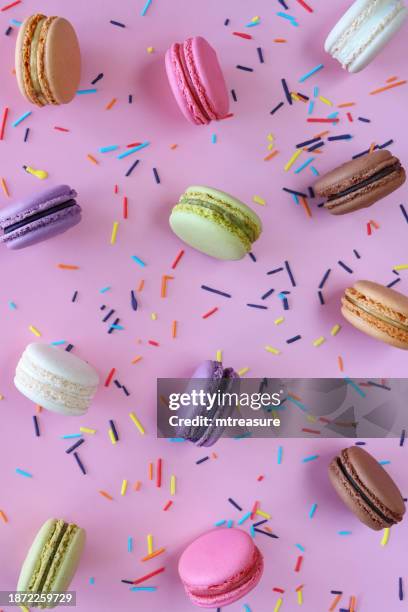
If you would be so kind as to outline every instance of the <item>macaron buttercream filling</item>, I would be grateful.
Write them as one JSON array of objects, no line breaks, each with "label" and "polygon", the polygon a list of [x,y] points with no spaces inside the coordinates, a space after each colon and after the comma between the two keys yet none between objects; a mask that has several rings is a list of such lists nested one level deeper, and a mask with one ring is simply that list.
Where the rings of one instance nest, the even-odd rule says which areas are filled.
[{"label": "macaron buttercream filling", "polygon": [[42,210],[38,210],[37,212],[33,211],[27,216],[11,224],[4,227],[4,233],[7,234],[12,232],[34,222],[61,211],[75,206],[77,205],[75,200],[71,199],[70,200],[63,202]]},{"label": "macaron buttercream filling", "polygon": [[328,196],[328,204],[332,207],[336,205],[335,201],[357,191],[374,184],[384,178],[400,171],[402,167],[398,159],[394,164],[382,168],[370,176],[339,192]]},{"label": "macaron buttercream filling", "polygon": [[390,4],[388,1],[380,0],[373,0],[355,19],[351,25],[346,29],[335,44],[332,54],[346,68],[350,67],[353,63],[386,28],[405,7],[402,0],[396,0]]},{"label": "macaron buttercream filling", "polygon": [[46,98],[44,97],[38,76],[38,50],[42,27],[46,19],[47,18],[43,17],[38,22],[31,40],[30,49],[30,76],[32,85],[35,92],[42,104],[46,104]]},{"label": "macaron buttercream filling", "polygon": [[[405,332],[408,332],[408,317],[404,315],[371,300],[362,294],[353,289],[347,289],[345,295],[345,300],[370,315]],[[378,307],[386,308],[386,312],[379,312]]]},{"label": "macaron buttercream filling", "polygon": [[48,540],[43,547],[40,554],[28,586],[29,591],[41,592],[54,557],[60,543],[68,526],[64,521],[60,520],[55,523],[52,531],[49,536]]},{"label": "macaron buttercream filling", "polygon": [[65,557],[66,552],[79,528],[74,524],[65,524],[66,527],[64,531],[63,536],[60,540],[48,569],[45,580],[43,584],[43,591],[50,592],[53,584],[57,576],[58,572]]},{"label": "macaron buttercream filling", "polygon": [[347,480],[354,490],[358,493],[361,498],[372,511],[385,522],[390,525],[393,525],[395,521],[391,518],[386,516],[382,511],[368,496],[363,490],[361,486],[357,483],[355,478],[351,475],[339,456],[337,459],[337,465],[343,475]]},{"label": "macaron buttercream filling", "polygon": [[216,112],[207,95],[206,90],[202,83],[194,60],[194,56],[192,48],[193,42],[192,38],[186,40],[184,44],[179,47],[180,58],[185,77],[191,88],[191,91],[197,103],[200,107],[202,112],[208,121],[209,122],[213,119],[219,119]]}]

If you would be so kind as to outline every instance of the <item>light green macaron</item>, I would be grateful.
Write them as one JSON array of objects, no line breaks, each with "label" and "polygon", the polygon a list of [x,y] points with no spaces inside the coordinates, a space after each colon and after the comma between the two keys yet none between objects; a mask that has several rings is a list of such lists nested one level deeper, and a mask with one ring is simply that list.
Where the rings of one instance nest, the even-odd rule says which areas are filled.
[{"label": "light green macaron", "polygon": [[[16,590],[33,593],[46,594],[67,591],[78,566],[86,539],[86,531],[74,524],[69,524],[63,520],[49,519],[42,526],[29,550],[21,570]],[[31,607],[52,608],[59,604],[51,603],[30,604]]]},{"label": "light green macaron", "polygon": [[172,229],[179,238],[192,247],[215,258],[223,260],[240,260],[251,250],[253,244],[260,236],[262,229],[261,220],[248,206],[226,193],[212,188],[201,186],[190,186],[180,198],[179,202],[172,210],[169,221]]}]

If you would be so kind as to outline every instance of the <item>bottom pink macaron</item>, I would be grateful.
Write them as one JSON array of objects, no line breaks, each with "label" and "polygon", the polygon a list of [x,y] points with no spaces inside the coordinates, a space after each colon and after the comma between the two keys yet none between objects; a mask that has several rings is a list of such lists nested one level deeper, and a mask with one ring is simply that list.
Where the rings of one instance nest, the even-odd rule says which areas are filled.
[{"label": "bottom pink macaron", "polygon": [[200,536],[189,545],[180,557],[178,571],[187,594],[194,604],[203,608],[215,608],[231,604],[243,597],[257,585],[263,573],[263,558],[261,553],[247,533],[238,529],[223,528],[210,531]]}]

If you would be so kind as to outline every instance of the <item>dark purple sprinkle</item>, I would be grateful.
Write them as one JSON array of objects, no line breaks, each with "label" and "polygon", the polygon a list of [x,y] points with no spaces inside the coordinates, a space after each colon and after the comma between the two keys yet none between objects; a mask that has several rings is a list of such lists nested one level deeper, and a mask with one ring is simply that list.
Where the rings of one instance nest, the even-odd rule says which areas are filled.
[{"label": "dark purple sprinkle", "polygon": [[26,128],[24,138],[24,142],[27,142],[30,130],[30,128]]},{"label": "dark purple sprinkle", "polygon": [[263,519],[253,524],[253,527],[258,527],[268,522],[268,519]]},{"label": "dark purple sprinkle", "polygon": [[71,352],[74,347],[74,345],[70,344],[68,344],[65,350],[65,351],[70,352]]},{"label": "dark purple sprinkle", "polygon": [[[369,153],[370,150],[368,149],[364,151],[353,156],[352,159],[355,159],[363,156]],[[377,144],[374,148],[374,150],[378,149],[379,148]]]},{"label": "dark purple sprinkle", "polygon": [[374,381],[369,380],[368,382],[367,380],[367,384],[371,386],[377,387],[388,391],[391,391],[391,387],[389,387],[389,386],[377,383]]},{"label": "dark purple sprinkle", "polygon": [[402,577],[399,577],[398,584],[399,582],[399,599],[401,602],[404,598],[403,588],[403,584]]},{"label": "dark purple sprinkle", "polygon": [[340,135],[332,136],[328,137],[328,141],[346,140],[350,140],[352,137],[352,135],[348,134],[342,134],[344,135]]},{"label": "dark purple sprinkle", "polygon": [[323,203],[319,203],[317,206],[318,208],[322,208],[324,206],[325,202],[321,202]]},{"label": "dark purple sprinkle", "polygon": [[321,291],[318,291],[318,294],[320,302],[321,305],[325,305],[325,303],[323,295]]},{"label": "dark purple sprinkle", "polygon": [[34,415],[33,418],[34,425],[36,437],[40,437],[40,433],[38,420],[36,415]]},{"label": "dark purple sprinkle", "polygon": [[349,608],[345,609],[346,608],[341,608],[340,607],[339,612],[350,612],[350,609]]},{"label": "dark purple sprinkle", "polygon": [[72,302],[75,302],[77,298],[78,294],[78,291],[75,291],[72,297]]},{"label": "dark purple sprinkle", "polygon": [[355,256],[357,259],[361,259],[361,255],[359,254],[357,250],[353,249],[353,252]]},{"label": "dark purple sprinkle", "polygon": [[307,141],[305,141],[296,145],[296,148],[302,148],[312,144],[320,141],[321,139],[320,137],[316,137]]},{"label": "dark purple sprinkle", "polygon": [[331,270],[332,269],[328,269],[325,273],[318,287],[320,289],[322,289],[330,274]]},{"label": "dark purple sprinkle", "polygon": [[115,439],[117,441],[119,441],[119,438],[116,427],[113,420],[109,420],[109,423]]},{"label": "dark purple sprinkle", "polygon": [[279,268],[272,270],[268,272],[267,271],[267,275],[269,275],[277,273],[283,271],[283,267],[279,267]]},{"label": "dark purple sprinkle", "polygon": [[293,105],[293,101],[290,93],[285,79],[283,78],[282,77],[281,81],[284,92],[289,105]]},{"label": "dark purple sprinkle", "polygon": [[227,298],[231,298],[231,294],[215,289],[205,285],[201,285],[201,287],[202,289],[218,295],[220,295]]},{"label": "dark purple sprinkle", "polygon": [[285,261],[285,266],[289,277],[292,285],[294,287],[296,287],[296,283],[291,269],[288,261]]},{"label": "dark purple sprinkle", "polygon": [[308,187],[309,194],[310,198],[315,198],[315,194],[313,188],[314,187]]},{"label": "dark purple sprinkle", "polygon": [[249,303],[245,304],[249,307],[260,309],[264,309],[264,310],[268,308],[267,306],[255,304]]},{"label": "dark purple sprinkle", "polygon": [[398,278],[396,279],[387,285],[387,288],[390,288],[397,284],[397,283],[401,281],[401,278]]},{"label": "dark purple sprinkle", "polygon": [[123,580],[125,579],[121,580],[122,583],[129,584],[133,585],[133,581],[127,580]]},{"label": "dark purple sprinkle", "polygon": [[73,453],[73,454],[76,460],[79,467],[84,475],[86,475],[86,471],[84,466],[81,460],[76,452]]},{"label": "dark purple sprinkle", "polygon": [[408,214],[403,204],[400,204],[400,208],[402,213],[403,214],[406,221],[408,224]]},{"label": "dark purple sprinkle", "polygon": [[344,270],[351,274],[352,272],[353,274],[353,270],[350,268],[343,262],[339,260],[338,263]]},{"label": "dark purple sprinkle", "polygon": [[318,149],[325,145],[326,144],[322,141],[321,141],[308,148],[308,152],[313,152],[313,151]]},{"label": "dark purple sprinkle", "polygon": [[283,106],[284,106],[284,102],[280,102],[279,104],[270,111],[271,116],[272,115],[276,112]]},{"label": "dark purple sprinkle", "polygon": [[242,507],[237,504],[232,498],[228,498],[228,500],[237,510],[241,511],[243,510]]},{"label": "dark purple sprinkle", "polygon": [[333,590],[332,589],[331,594],[337,595],[341,595],[344,593],[341,591],[337,591]]},{"label": "dark purple sprinkle", "polygon": [[392,271],[395,275],[399,276],[399,272],[396,270],[392,270]]},{"label": "dark purple sprinkle", "polygon": [[286,297],[282,299],[283,307],[285,311],[289,310],[289,304],[287,299]]},{"label": "dark purple sprinkle", "polygon": [[130,94],[128,96],[128,102],[130,105],[133,101],[133,96],[134,95]]},{"label": "dark purple sprinkle", "polygon": [[272,295],[274,291],[273,287],[272,289],[268,290],[266,293],[261,296],[262,301],[263,300],[267,298],[271,295]]},{"label": "dark purple sprinkle", "polygon": [[264,59],[262,49],[263,48],[259,47],[258,46],[257,51],[260,63],[264,63]]},{"label": "dark purple sprinkle", "polygon": [[362,122],[369,123],[371,122],[371,120],[363,117],[358,117],[358,120]]},{"label": "dark purple sprinkle", "polygon": [[137,311],[138,305],[137,299],[135,295],[134,290],[131,290],[131,306],[134,311]]},{"label": "dark purple sprinkle", "polygon": [[280,292],[282,295],[288,295],[292,292],[285,290],[284,290]]},{"label": "dark purple sprinkle", "polygon": [[124,28],[126,27],[125,24],[122,23],[114,20],[110,20],[110,22],[111,24],[119,27]]},{"label": "dark purple sprinkle", "polygon": [[122,386],[118,380],[116,379],[113,381],[114,383],[117,387],[118,388],[122,388]]},{"label": "dark purple sprinkle", "polygon": [[86,441],[83,438],[79,440],[65,451],[68,454],[72,452]]},{"label": "dark purple sprinkle", "polygon": [[354,444],[356,445],[362,446],[366,445],[366,442],[362,441],[359,441]]},{"label": "dark purple sprinkle", "polygon": [[309,101],[310,99],[309,97],[304,94],[303,94],[299,92],[297,92],[297,94],[298,96],[306,101]]},{"label": "dark purple sprinkle", "polygon": [[234,89],[231,90],[231,95],[235,103],[236,101],[237,103],[237,98],[236,93]]},{"label": "dark purple sprinkle", "polygon": [[209,456],[205,456],[207,457],[204,457],[196,461],[197,466],[198,465],[208,460],[209,458]]},{"label": "dark purple sprinkle", "polygon": [[228,26],[230,22],[230,20],[228,17],[226,20],[225,18],[224,25],[224,26]]},{"label": "dark purple sprinkle", "polygon": [[390,140],[381,145],[378,146],[379,149],[382,149],[387,147],[394,143],[393,139],[390,139]]},{"label": "dark purple sprinkle", "polygon": [[[120,320],[119,318],[118,318],[114,320],[113,325],[114,326],[118,325],[118,324]],[[111,326],[108,331],[108,334],[110,334],[114,331],[114,327]]]},{"label": "dark purple sprinkle", "polygon": [[406,430],[404,428],[401,433],[399,445],[400,445],[401,448],[404,444],[406,434]]},{"label": "dark purple sprinkle", "polygon": [[13,29],[10,25],[5,32],[6,37],[7,36],[12,32]]},{"label": "dark purple sprinkle", "polygon": [[157,184],[160,184],[160,178],[157,170],[154,166],[153,170],[154,176]]},{"label": "dark purple sprinkle", "polygon": [[96,84],[96,83],[104,77],[104,75],[103,73],[99,73],[91,82],[92,85]]},{"label": "dark purple sprinkle", "polygon": [[126,396],[130,396],[130,394],[126,387],[123,385],[122,384],[122,389]]},{"label": "dark purple sprinkle", "polygon": [[293,190],[289,189],[290,188],[283,187],[282,189],[287,192],[291,194],[297,195],[299,196],[306,197],[307,199],[307,194]]},{"label": "dark purple sprinkle", "polygon": [[290,344],[300,339],[301,339],[301,335],[296,335],[298,336],[295,336],[291,338],[286,341],[289,345]]},{"label": "dark purple sprinkle", "polygon": [[107,305],[102,305],[100,308],[100,310],[105,310],[106,306]]},{"label": "dark purple sprinkle", "polygon": [[236,68],[244,71],[252,72],[254,71],[253,68],[248,67],[240,65],[236,65]]},{"label": "dark purple sprinkle", "polygon": [[254,528],[254,531],[268,536],[275,539],[279,539],[280,538],[276,535],[272,533],[267,532],[257,528]]},{"label": "dark purple sprinkle", "polygon": [[130,176],[136,166],[139,164],[140,160],[136,160],[130,167],[126,173],[125,176]]},{"label": "dark purple sprinkle", "polygon": [[278,0],[281,5],[282,5],[285,10],[288,10],[288,7],[285,1],[286,0]]},{"label": "dark purple sprinkle", "polygon": [[251,252],[248,253],[248,254],[250,258],[251,258],[253,262],[256,262],[257,260],[255,255]]},{"label": "dark purple sprinkle", "polygon": [[103,319],[102,322],[105,322],[114,314],[115,310],[113,309],[111,309],[108,313]]}]

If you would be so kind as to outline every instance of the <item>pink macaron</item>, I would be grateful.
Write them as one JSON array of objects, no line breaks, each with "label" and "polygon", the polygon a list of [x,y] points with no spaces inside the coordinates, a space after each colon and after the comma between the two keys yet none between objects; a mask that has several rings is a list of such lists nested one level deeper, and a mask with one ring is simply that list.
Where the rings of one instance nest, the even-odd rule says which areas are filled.
[{"label": "pink macaron", "polygon": [[219,120],[225,118],[229,109],[229,99],[226,85],[216,52],[203,37],[193,37],[188,39],[183,43],[174,43],[167,52],[165,57],[166,69],[169,82],[178,106],[186,118],[191,122],[197,125],[205,125],[214,120]]},{"label": "pink macaron", "polygon": [[233,603],[246,595],[258,584],[263,572],[263,557],[251,538],[246,532],[232,528],[220,528],[205,533],[192,542],[185,550],[179,560],[178,571],[186,592],[193,603],[201,608],[213,608],[222,607]]}]

